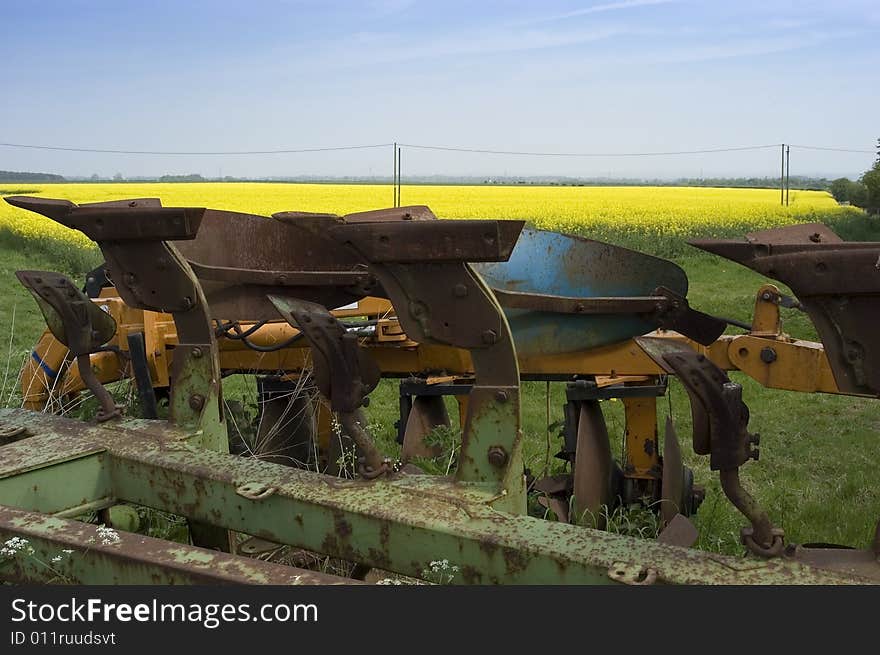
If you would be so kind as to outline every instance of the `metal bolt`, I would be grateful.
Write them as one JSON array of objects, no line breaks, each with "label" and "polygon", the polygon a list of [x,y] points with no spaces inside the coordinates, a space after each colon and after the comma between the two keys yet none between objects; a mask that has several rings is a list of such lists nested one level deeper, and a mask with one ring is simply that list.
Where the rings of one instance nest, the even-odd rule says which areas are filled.
[{"label": "metal bolt", "polygon": [[194,304],[192,298],[188,297],[190,296],[185,296],[182,300],[182,305],[183,305],[185,309],[189,309],[193,307]]},{"label": "metal bolt", "polygon": [[497,333],[493,330],[486,330],[481,335],[483,343],[490,345],[496,343],[498,338]]},{"label": "metal bolt", "polygon": [[499,468],[503,467],[507,462],[508,456],[505,450],[499,446],[493,446],[488,451],[487,455],[489,463],[493,466]]},{"label": "metal bolt", "polygon": [[455,297],[462,298],[468,295],[468,291],[467,286],[462,283],[458,283],[453,288],[453,294]]},{"label": "metal bolt", "polygon": [[191,352],[192,356],[195,358],[200,358],[203,356],[203,352],[201,348],[199,347],[194,347]]},{"label": "metal bolt", "polygon": [[772,299],[772,295],[769,291],[765,291],[764,293],[763,291],[761,298],[765,301],[769,301]]},{"label": "metal bolt", "polygon": [[500,403],[505,403],[508,399],[508,395],[506,391],[502,390],[498,390],[495,394],[495,399]]},{"label": "metal bolt", "polygon": [[773,348],[769,347],[764,347],[760,352],[760,357],[762,362],[769,364],[775,362],[777,358],[777,353]]},{"label": "metal bolt", "polygon": [[205,397],[200,394],[194,394],[189,397],[189,405],[192,409],[196,411],[200,411],[204,407],[205,401]]}]

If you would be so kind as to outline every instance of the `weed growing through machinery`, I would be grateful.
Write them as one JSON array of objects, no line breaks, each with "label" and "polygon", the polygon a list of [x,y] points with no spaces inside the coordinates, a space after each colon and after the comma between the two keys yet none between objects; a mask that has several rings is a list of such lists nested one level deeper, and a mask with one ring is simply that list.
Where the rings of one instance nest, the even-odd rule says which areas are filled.
[{"label": "weed growing through machinery", "polygon": [[459,566],[450,564],[449,560],[444,559],[430,562],[429,567],[422,571],[422,578],[431,583],[441,585],[445,585],[452,584],[456,577],[459,571]]},{"label": "weed growing through machinery", "polygon": [[31,563],[52,573],[53,577],[49,579],[50,584],[56,583],[71,584],[76,583],[71,577],[56,568],[76,552],[71,549],[63,549],[57,554],[45,561],[37,555],[36,551],[27,539],[18,536],[8,539],[0,548],[0,567],[15,565],[15,560],[20,560],[26,563]]}]

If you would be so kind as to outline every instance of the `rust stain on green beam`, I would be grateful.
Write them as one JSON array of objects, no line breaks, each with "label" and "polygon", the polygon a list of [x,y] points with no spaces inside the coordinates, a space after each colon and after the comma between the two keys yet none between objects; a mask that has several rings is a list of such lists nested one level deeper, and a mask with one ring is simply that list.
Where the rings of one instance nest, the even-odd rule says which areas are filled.
[{"label": "rust stain on green beam", "polygon": [[115,537],[101,532],[97,526],[7,507],[0,506],[0,540],[5,541],[15,536],[26,539],[28,543],[17,555],[0,560],[0,579],[18,582],[37,582],[91,584],[276,584],[281,585],[358,584],[348,579],[152,538],[137,534],[115,531]]},{"label": "rust stain on green beam", "polygon": [[[611,583],[610,570],[654,569],[660,582],[687,584],[837,584],[866,581],[780,560],[766,561],[726,557],[498,511],[489,506],[493,496],[474,487],[465,488],[449,480],[427,476],[404,476],[372,482],[348,481],[268,463],[203,451],[147,452],[131,441],[111,446],[115,492],[129,501],[158,507],[232,529],[418,577],[433,560],[446,559],[460,567],[459,583],[552,584]],[[267,492],[260,500],[247,499],[235,492],[244,483],[263,485]]]}]

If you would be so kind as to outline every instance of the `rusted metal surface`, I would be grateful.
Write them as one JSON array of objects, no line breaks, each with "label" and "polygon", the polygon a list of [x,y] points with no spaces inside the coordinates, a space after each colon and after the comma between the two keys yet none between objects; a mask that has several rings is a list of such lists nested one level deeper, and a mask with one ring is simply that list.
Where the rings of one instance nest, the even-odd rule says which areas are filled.
[{"label": "rusted metal surface", "polygon": [[838,386],[845,392],[880,395],[880,343],[876,326],[880,316],[880,270],[877,266],[880,245],[873,242],[844,242],[825,226],[816,224],[795,226],[748,234],[743,240],[703,240],[690,242],[694,246],[730,259],[786,284],[791,288],[816,326],[826,350]]},{"label": "rusted metal surface", "polygon": [[462,445],[456,477],[459,481],[489,485],[501,499],[504,507],[515,512],[525,512],[525,491],[521,452],[519,373],[510,329],[497,301],[481,278],[471,268],[469,261],[498,261],[509,255],[523,226],[521,221],[424,221],[346,223],[329,221],[322,227],[338,243],[363,257],[391,300],[406,334],[421,344],[436,344],[468,349],[474,366],[475,383],[469,395],[467,411],[462,432]]},{"label": "rusted metal surface", "polygon": [[[607,575],[613,565],[624,562],[627,567],[655,570],[657,583],[728,584],[830,584],[867,582],[863,577],[819,570],[780,558],[764,561],[721,556],[499,511],[497,493],[433,476],[399,474],[373,482],[340,479],[298,469],[206,450],[186,443],[186,435],[177,430],[156,431],[156,422],[125,420],[111,427],[92,425],[83,434],[81,422],[19,410],[0,410],[0,422],[9,426],[35,428],[57,449],[78,450],[96,442],[106,448],[100,471],[108,473],[115,499],[157,508],[270,540],[418,577],[432,560],[445,558],[461,567],[455,583],[530,583],[559,584],[616,582]],[[246,482],[272,490],[270,495],[249,500],[236,492]],[[49,466],[55,483],[66,476],[76,459]],[[0,498],[8,502],[6,480],[0,479]],[[41,509],[42,496],[37,495],[34,509]]]},{"label": "rusted metal surface", "polygon": [[557,314],[595,315],[642,315],[657,327],[673,329],[703,345],[709,345],[717,339],[727,326],[724,322],[701,312],[692,310],[684,297],[664,287],[658,287],[651,296],[594,297],[575,297],[538,293],[532,293],[493,288],[493,292],[505,308]]},{"label": "rusted metal surface", "polygon": [[329,401],[332,410],[338,412],[351,412],[363,405],[365,399],[378,383],[380,375],[378,368],[366,350],[360,348],[357,336],[347,331],[325,306],[288,297],[270,296],[270,300],[282,316],[292,325],[302,331],[311,346],[313,355],[313,371],[316,385],[323,396]]},{"label": "rusted metal surface", "polygon": [[[189,261],[202,283],[213,317],[243,321],[269,319],[278,315],[266,296],[273,294],[290,295],[297,298],[331,307],[346,305],[366,295],[382,294],[375,281],[364,269],[359,258],[340,248],[318,230],[305,229],[298,224],[281,222],[268,217],[228,211],[206,210],[198,236],[195,240],[175,244]],[[297,213],[298,220],[311,222],[339,218],[333,215]]]},{"label": "rusted metal surface", "polygon": [[607,513],[613,500],[611,481],[613,463],[609,435],[599,400],[586,400],[580,402],[573,479],[574,508],[576,513],[574,518],[576,523],[602,529],[605,525]]},{"label": "rusted metal surface", "polygon": [[525,221],[468,220],[456,221],[428,221],[359,222],[326,226],[330,237],[338,241],[351,242],[365,259],[372,263],[418,264],[424,262],[497,262],[509,257]]},{"label": "rusted metal surface", "polygon": [[116,331],[116,321],[96,305],[64,275],[46,271],[17,271],[16,276],[25,288],[34,296],[50,330],[58,341],[66,345],[76,360],[83,383],[93,393],[100,403],[100,408],[96,417],[98,421],[105,421],[120,416],[120,411],[112,397],[97,378],[91,366],[90,355],[111,339]]},{"label": "rusted metal surface", "polygon": [[367,211],[347,214],[343,217],[346,223],[370,222],[397,221],[406,221],[435,220],[436,216],[427,206],[419,205],[407,206]]},{"label": "rusted metal surface", "polygon": [[126,532],[105,529],[98,526],[21,510],[0,505],[0,542],[16,537],[27,542],[15,556],[0,558],[0,579],[20,583],[81,584],[97,585],[118,584],[252,584],[297,585],[357,584],[357,582],[340,577],[233,555]]},{"label": "rusted metal surface", "polygon": [[681,513],[676,513],[672,518],[667,521],[666,525],[657,537],[659,543],[687,548],[692,546],[697,542],[699,535],[698,531],[694,524]]},{"label": "rusted metal surface", "polygon": [[401,460],[407,461],[414,457],[434,457],[440,454],[439,446],[426,444],[425,439],[435,428],[451,426],[450,419],[442,396],[417,396],[413,399],[407,415],[401,452]]},{"label": "rusted metal surface", "polygon": [[827,545],[790,545],[785,549],[784,558],[796,561],[818,568],[866,578],[871,580],[876,584],[880,584],[880,555],[872,549],[861,550]]},{"label": "rusted metal surface", "polygon": [[573,297],[515,291],[493,288],[493,292],[503,307],[508,308],[568,314],[649,314],[655,311],[662,299],[654,296],[606,297]]},{"label": "rusted metal surface", "polygon": [[663,466],[661,488],[661,503],[660,512],[663,523],[668,526],[675,516],[689,513],[685,496],[685,474],[678,437],[671,416],[666,416],[663,451]]},{"label": "rusted metal surface", "polygon": [[695,451],[708,449],[711,469],[719,471],[722,489],[727,497],[750,521],[751,527],[742,529],[743,543],[755,554],[764,557],[775,557],[781,554],[784,545],[783,532],[772,525],[767,515],[740,483],[739,468],[750,459],[758,459],[759,436],[748,432],[749,411],[742,399],[742,386],[729,380],[727,375],[704,356],[685,346],[679,346],[658,340],[644,337],[637,340],[640,346],[656,361],[676,375],[688,392],[694,416],[694,431]]},{"label": "rusted metal surface", "polygon": [[96,241],[109,241],[138,240],[153,241],[194,239],[205,212],[205,208],[165,208],[155,199],[137,199],[76,205],[70,201],[22,196],[8,196],[3,199],[11,205],[44,215],[70,228],[81,231]]},{"label": "rusted metal surface", "polygon": [[112,338],[116,330],[116,321],[96,305],[65,276],[61,274],[47,271],[17,271],[16,276],[22,285],[29,290],[36,300],[50,330],[59,341],[68,347],[73,355],[87,354],[96,350]]}]

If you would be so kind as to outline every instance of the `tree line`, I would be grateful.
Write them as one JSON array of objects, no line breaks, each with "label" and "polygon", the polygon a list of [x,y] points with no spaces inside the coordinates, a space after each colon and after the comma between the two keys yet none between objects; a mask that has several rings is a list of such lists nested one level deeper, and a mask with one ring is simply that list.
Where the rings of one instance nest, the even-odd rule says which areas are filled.
[{"label": "tree line", "polygon": [[847,178],[838,178],[832,182],[829,190],[836,200],[841,203],[846,202],[865,209],[870,213],[880,213],[880,139],[878,139],[877,150],[877,158],[872,167],[862,175],[859,179],[854,181]]}]

